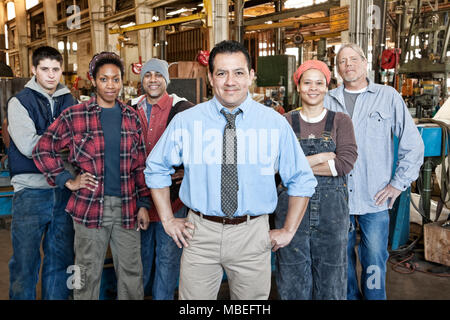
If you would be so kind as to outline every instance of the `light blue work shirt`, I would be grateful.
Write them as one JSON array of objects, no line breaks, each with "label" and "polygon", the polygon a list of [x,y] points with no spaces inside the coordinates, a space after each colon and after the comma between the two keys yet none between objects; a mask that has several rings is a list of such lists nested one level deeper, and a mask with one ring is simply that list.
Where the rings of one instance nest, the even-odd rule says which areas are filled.
[{"label": "light blue work shirt", "polygon": [[[305,156],[291,127],[283,116],[273,110],[255,101],[249,96],[233,113],[243,110],[236,118],[238,177],[238,208],[234,216],[270,214],[275,210],[277,203],[277,193],[274,175],[278,170],[289,196],[310,197],[314,194],[317,182]],[[221,207],[221,172],[223,135],[226,120],[219,110],[229,111],[220,104],[217,99],[213,99],[177,114],[172,120],[147,159],[144,173],[148,188],[162,188],[170,186],[172,182],[170,175],[174,173],[174,166],[184,165],[184,176],[180,189],[180,199],[189,208],[210,216],[224,216]]]},{"label": "light blue work shirt", "polygon": [[[375,205],[374,196],[388,184],[402,191],[406,190],[418,177],[421,166],[424,160],[424,144],[419,132],[401,96],[393,87],[376,84],[368,78],[369,83],[366,91],[361,93],[357,98],[352,118],[358,150],[358,157],[353,169],[348,175],[349,206],[350,214],[358,215],[383,211],[388,209],[388,200],[381,206]],[[343,85],[335,89],[331,90],[325,98],[324,105],[328,109],[348,114],[344,100]],[[397,162],[394,176],[392,176],[394,161],[394,134],[398,139],[398,147]]]}]

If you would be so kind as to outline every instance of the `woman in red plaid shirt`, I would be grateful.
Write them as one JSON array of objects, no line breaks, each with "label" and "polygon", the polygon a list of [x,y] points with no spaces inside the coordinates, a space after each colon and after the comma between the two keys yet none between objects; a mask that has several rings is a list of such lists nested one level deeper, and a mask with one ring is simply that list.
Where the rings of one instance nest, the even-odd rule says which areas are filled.
[{"label": "woman in red plaid shirt", "polygon": [[[88,68],[97,94],[90,101],[66,109],[48,129],[34,149],[33,156],[36,165],[45,175],[50,185],[64,186],[74,191],[65,210],[73,217],[75,233],[75,264],[73,281],[74,299],[98,299],[101,278],[106,251],[110,244],[118,282],[118,299],[143,299],[142,264],[140,254],[140,229],[146,229],[148,225],[149,192],[146,186],[143,172],[145,165],[145,152],[141,126],[136,112],[117,99],[121,90],[124,71],[123,63],[115,53],[103,52],[94,56]],[[66,169],[58,151],[69,148],[69,161],[76,169],[75,177]]]}]

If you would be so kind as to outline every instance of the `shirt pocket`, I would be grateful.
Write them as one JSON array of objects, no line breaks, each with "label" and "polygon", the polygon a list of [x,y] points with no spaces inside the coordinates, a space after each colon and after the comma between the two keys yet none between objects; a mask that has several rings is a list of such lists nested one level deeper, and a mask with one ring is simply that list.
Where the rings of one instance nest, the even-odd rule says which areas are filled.
[{"label": "shirt pocket", "polygon": [[81,134],[76,134],[73,139],[74,146],[73,148],[74,152],[73,157],[75,161],[80,164],[85,162],[89,162],[94,160],[95,154],[95,145],[93,137],[90,133],[85,133]]},{"label": "shirt pocket", "polygon": [[122,134],[122,138],[125,138],[127,150],[127,154],[129,152],[130,157],[133,161],[137,159],[138,157],[139,150],[140,144],[140,136],[137,131],[130,130],[128,131],[123,131]]},{"label": "shirt pocket", "polygon": [[379,111],[375,111],[370,113],[367,121],[367,136],[377,139],[383,139],[391,135],[391,115],[385,112]]}]

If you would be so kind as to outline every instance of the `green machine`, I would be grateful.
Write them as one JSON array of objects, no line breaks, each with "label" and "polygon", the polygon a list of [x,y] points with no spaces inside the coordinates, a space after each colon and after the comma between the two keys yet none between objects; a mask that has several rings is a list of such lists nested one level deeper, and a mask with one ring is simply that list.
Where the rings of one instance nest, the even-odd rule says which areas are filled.
[{"label": "green machine", "polygon": [[270,87],[271,96],[267,97],[269,101],[270,99],[279,100],[279,101],[286,111],[290,110],[295,106],[296,90],[293,80],[293,75],[296,70],[296,57],[292,55],[276,55],[272,56],[260,56],[257,60],[257,87]]}]

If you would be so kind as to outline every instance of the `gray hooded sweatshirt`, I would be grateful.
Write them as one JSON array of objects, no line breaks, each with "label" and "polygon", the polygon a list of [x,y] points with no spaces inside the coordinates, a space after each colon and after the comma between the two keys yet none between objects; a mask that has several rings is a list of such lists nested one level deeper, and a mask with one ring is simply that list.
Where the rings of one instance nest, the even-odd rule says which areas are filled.
[{"label": "gray hooded sweatshirt", "polygon": [[[8,104],[8,133],[20,152],[27,157],[31,159],[33,150],[41,136],[37,134],[34,122],[30,117],[27,110],[22,105],[17,98],[13,97]],[[15,192],[17,192],[25,188],[43,189],[52,188],[47,182],[43,174],[17,174],[10,180]],[[35,76],[34,75],[25,86],[40,93],[48,99],[53,113],[54,103],[53,98],[64,95],[71,92],[68,88],[62,84],[58,84],[57,88],[53,95],[49,96],[41,86],[36,81]]]}]

